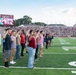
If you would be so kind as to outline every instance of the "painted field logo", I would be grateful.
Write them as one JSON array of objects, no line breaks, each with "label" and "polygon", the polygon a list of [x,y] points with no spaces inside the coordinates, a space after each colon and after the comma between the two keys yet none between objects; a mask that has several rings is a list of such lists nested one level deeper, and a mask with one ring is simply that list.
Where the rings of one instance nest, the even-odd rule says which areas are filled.
[{"label": "painted field logo", "polygon": [[67,63],[71,66],[72,66],[76,67],[76,61],[71,62]]},{"label": "painted field logo", "polygon": [[76,46],[68,47],[70,46],[63,46],[62,49],[64,49],[66,51],[71,50],[69,49],[76,50]]},{"label": "painted field logo", "polygon": [[[76,67],[76,61],[71,62],[67,63],[71,66],[72,66]],[[70,71],[75,74],[76,74],[76,71]]]}]

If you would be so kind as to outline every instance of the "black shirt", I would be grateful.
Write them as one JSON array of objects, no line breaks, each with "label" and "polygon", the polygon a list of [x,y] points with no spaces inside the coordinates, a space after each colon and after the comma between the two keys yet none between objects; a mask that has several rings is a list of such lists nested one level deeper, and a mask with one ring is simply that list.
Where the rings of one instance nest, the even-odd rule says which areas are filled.
[{"label": "black shirt", "polygon": [[48,42],[49,38],[47,34],[44,39],[45,42]]},{"label": "black shirt", "polygon": [[5,50],[11,50],[11,36],[7,34],[5,40]]}]

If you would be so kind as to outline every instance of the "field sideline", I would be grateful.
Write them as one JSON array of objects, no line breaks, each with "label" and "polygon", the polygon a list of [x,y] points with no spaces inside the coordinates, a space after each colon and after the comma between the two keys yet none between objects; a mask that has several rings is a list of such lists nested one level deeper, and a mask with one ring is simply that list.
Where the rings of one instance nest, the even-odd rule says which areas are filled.
[{"label": "field sideline", "polygon": [[35,63],[35,68],[33,69],[29,69],[27,68],[28,58],[28,53],[27,55],[26,53],[24,58],[20,58],[19,60],[15,60],[17,63],[14,65],[10,65],[10,68],[7,69],[3,68],[4,61],[3,57],[4,58],[2,54],[2,49],[0,46],[0,61],[1,59],[0,64],[0,75],[7,75],[5,74],[11,75],[15,74],[16,75],[26,75],[24,74],[28,75],[26,74],[31,75],[75,75],[71,72],[76,71],[76,67],[74,66],[70,66],[68,63],[76,61],[76,39],[74,38],[56,38],[55,37],[53,46],[48,48],[47,50],[45,49],[44,48],[43,54],[43,58],[39,58],[39,61],[35,61],[36,65]]}]

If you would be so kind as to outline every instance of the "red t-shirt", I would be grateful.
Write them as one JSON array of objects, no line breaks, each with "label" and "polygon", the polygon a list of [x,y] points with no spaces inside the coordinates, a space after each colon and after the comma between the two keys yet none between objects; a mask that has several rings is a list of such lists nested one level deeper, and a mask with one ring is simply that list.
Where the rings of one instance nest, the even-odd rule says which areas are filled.
[{"label": "red t-shirt", "polygon": [[25,35],[23,34],[21,34],[21,44],[25,44]]},{"label": "red t-shirt", "polygon": [[[34,47],[32,48],[36,49],[36,41],[35,37],[32,37],[30,41],[28,40],[29,44],[27,45],[30,47]],[[28,39],[31,37],[29,35],[29,38]]]}]

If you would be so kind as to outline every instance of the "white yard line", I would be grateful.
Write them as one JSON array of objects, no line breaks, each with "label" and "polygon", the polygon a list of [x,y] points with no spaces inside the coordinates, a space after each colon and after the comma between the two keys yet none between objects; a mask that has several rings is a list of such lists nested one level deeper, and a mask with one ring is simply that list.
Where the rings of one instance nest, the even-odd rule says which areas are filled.
[{"label": "white yard line", "polygon": [[[35,67],[32,69],[43,69],[56,70],[76,70],[76,68],[56,68],[44,67]],[[11,68],[16,68],[20,69],[18,68],[23,69],[27,69],[29,67],[25,67],[13,66],[8,67]],[[4,68],[4,66],[0,66],[0,68]]]},{"label": "white yard line", "polygon": [[54,68],[42,67],[36,67],[33,69],[45,69],[56,70],[76,70],[76,68]]},{"label": "white yard line", "polygon": [[76,53],[54,53],[46,52],[42,54],[64,54],[62,55],[69,54],[76,54]]}]

